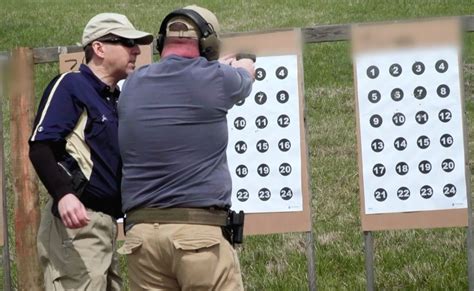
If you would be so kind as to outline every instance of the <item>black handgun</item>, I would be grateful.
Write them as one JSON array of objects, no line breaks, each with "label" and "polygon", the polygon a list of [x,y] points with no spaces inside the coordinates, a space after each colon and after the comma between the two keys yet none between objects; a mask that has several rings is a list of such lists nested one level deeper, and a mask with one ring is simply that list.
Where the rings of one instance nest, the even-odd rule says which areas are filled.
[{"label": "black handgun", "polygon": [[254,62],[256,62],[256,56],[255,54],[247,53],[238,53],[236,56],[236,60],[244,59],[247,58],[245,59],[250,59]]}]

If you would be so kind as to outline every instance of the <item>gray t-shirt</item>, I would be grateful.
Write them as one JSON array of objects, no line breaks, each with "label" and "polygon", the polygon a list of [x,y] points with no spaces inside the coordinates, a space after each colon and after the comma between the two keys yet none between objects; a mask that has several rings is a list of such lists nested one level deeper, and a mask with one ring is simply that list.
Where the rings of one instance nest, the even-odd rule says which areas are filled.
[{"label": "gray t-shirt", "polygon": [[123,161],[122,200],[124,213],[137,208],[152,207],[228,207],[231,203],[231,179],[227,163],[226,152],[228,136],[226,113],[235,103],[249,95],[252,88],[252,78],[246,70],[233,68],[215,61],[210,62],[201,57],[189,59],[173,55],[163,59],[159,62],[140,68],[131,75],[124,84],[119,100],[119,143],[121,156]]}]

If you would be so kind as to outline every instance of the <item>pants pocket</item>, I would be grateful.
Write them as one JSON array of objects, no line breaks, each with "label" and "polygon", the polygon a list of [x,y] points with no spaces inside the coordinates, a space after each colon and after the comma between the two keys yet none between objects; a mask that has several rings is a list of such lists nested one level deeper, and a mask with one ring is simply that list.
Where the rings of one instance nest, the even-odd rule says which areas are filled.
[{"label": "pants pocket", "polygon": [[121,248],[118,249],[117,252],[122,255],[128,255],[132,254],[138,250],[142,245],[143,244],[143,240],[140,238],[136,237],[126,236],[125,242],[124,243]]},{"label": "pants pocket", "polygon": [[222,235],[219,227],[209,226],[189,226],[189,225],[179,230],[172,239],[172,244],[175,249],[174,263],[175,269],[173,270],[176,275],[178,283],[182,290],[212,290],[216,284],[221,273],[220,266],[220,254],[222,247]]},{"label": "pants pocket", "polygon": [[175,248],[179,250],[188,251],[194,251],[213,247],[221,244],[222,234],[220,227],[215,226],[199,225],[185,225],[178,228],[172,237],[172,242]]}]

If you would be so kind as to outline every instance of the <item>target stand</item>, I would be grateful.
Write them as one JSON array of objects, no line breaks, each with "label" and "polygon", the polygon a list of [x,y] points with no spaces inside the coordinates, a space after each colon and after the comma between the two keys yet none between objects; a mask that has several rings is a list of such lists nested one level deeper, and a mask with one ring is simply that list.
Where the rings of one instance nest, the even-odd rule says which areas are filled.
[{"label": "target stand", "polygon": [[255,54],[257,58],[255,63],[256,77],[251,95],[228,111],[229,141],[227,151],[228,162],[233,184],[232,199],[232,208],[237,211],[242,210],[246,213],[244,233],[248,235],[290,232],[306,232],[306,250],[308,261],[309,290],[316,290],[314,244],[312,231],[311,210],[311,196],[309,190],[309,167],[304,116],[304,95],[301,30],[296,29],[280,31],[240,34],[223,39],[222,55],[238,52]]},{"label": "target stand", "polygon": [[[472,250],[470,194],[467,141],[464,111],[461,52],[461,35],[460,20],[451,18],[418,22],[354,26],[352,32],[355,85],[360,187],[361,219],[366,245],[366,261],[368,290],[374,290],[372,236],[370,231],[397,229],[453,227],[468,227],[468,248]],[[472,287],[472,270],[469,266],[469,283]],[[468,262],[472,266],[472,257],[469,251]]]}]

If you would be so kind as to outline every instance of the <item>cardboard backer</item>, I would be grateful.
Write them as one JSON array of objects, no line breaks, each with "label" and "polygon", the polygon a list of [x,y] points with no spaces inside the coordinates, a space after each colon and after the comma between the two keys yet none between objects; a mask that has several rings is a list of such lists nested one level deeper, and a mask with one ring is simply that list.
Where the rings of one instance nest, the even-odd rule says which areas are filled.
[{"label": "cardboard backer", "polygon": [[[301,33],[299,29],[292,30],[241,34],[223,39],[221,55],[225,55],[229,53],[251,53],[256,55],[257,59],[256,68],[258,73],[259,65],[259,58],[272,57],[283,59],[288,56],[296,56],[297,66],[294,72],[288,72],[296,75],[295,79],[298,95],[293,97],[298,98],[297,116],[291,117],[299,119],[299,142],[291,142],[299,147],[299,156],[293,165],[299,165],[300,176],[290,181],[299,184],[301,193],[301,208],[297,211],[284,211],[260,212],[256,209],[250,213],[246,213],[244,233],[248,235],[255,234],[264,234],[290,232],[304,232],[311,231],[311,216],[310,212],[311,202],[311,197],[309,189],[308,164],[307,148],[304,115],[304,93],[302,55],[302,44]],[[239,131],[232,131],[232,121],[229,117],[234,111],[239,110],[239,106],[234,106],[229,112],[228,121],[230,127],[229,134],[228,157],[230,170],[233,176],[233,209],[236,205],[235,200],[236,184],[234,172],[236,165],[232,165],[232,160],[229,153],[235,145],[230,140],[234,140],[232,134],[239,134]],[[276,72],[269,71],[265,73],[268,79],[262,91],[278,88],[278,80],[268,78]],[[273,119],[269,119],[269,128],[263,129],[261,135],[267,134],[280,135],[280,130],[277,125],[272,128]],[[265,110],[270,111],[277,107],[284,108],[286,104],[276,104],[278,105],[269,108],[264,106],[258,107],[259,114],[266,115]],[[251,187],[251,183],[258,183],[258,176],[256,172],[251,172],[253,168],[249,167],[249,175],[254,175],[256,178],[242,184]],[[253,92],[245,101],[248,107],[254,100]],[[279,156],[276,152],[274,156],[267,156],[268,164]],[[248,127],[254,124],[253,120],[248,120]],[[274,95],[268,94],[268,99],[274,99]],[[272,194],[279,200],[278,192]],[[255,146],[249,143],[249,148]],[[273,173],[278,169],[272,168]],[[255,87],[259,79],[254,82]],[[266,134],[264,130],[270,130]],[[270,147],[275,146],[270,143]],[[251,106],[260,106],[254,104]]]},{"label": "cardboard backer", "polygon": [[[358,25],[353,27],[352,31],[356,104],[359,174],[362,230],[367,231],[397,229],[456,227],[467,226],[470,207],[470,194],[467,140],[464,112],[463,86],[461,52],[461,32],[459,19],[451,19],[430,20],[414,23],[409,22],[390,24],[368,25]],[[372,55],[374,60],[379,56],[384,54],[393,56],[392,60],[385,62],[397,64],[397,55],[410,59],[412,52],[419,59],[431,54],[442,60],[446,48],[456,51],[457,61],[450,64],[451,69],[456,68],[455,75],[458,81],[451,84],[457,88],[458,96],[448,96],[454,100],[452,104],[459,107],[460,115],[458,125],[452,130],[456,130],[461,134],[455,138],[463,140],[462,144],[458,144],[461,150],[459,161],[464,160],[463,164],[459,163],[455,165],[463,170],[460,188],[465,189],[458,195],[465,195],[466,203],[460,203],[458,208],[450,204],[434,206],[437,210],[401,211],[392,212],[389,210],[374,214],[369,214],[366,207],[367,195],[374,195],[373,191],[363,187],[378,178],[372,176],[370,172],[363,170],[372,154],[367,154],[363,158],[362,149],[370,141],[364,140],[361,136],[368,124],[360,112],[366,110],[366,105],[362,105],[367,97],[367,92],[362,90],[362,80],[369,75],[368,68],[361,68],[361,58]],[[407,105],[401,107],[400,111],[417,106],[427,105],[434,102],[429,100],[440,100],[434,91],[428,92],[426,99],[417,101],[410,88],[405,94]],[[398,77],[395,71],[390,72],[388,68],[383,67],[377,72],[378,78],[386,78],[386,85],[390,84],[391,80]],[[416,85],[419,76],[415,74],[400,85],[409,88]],[[402,66],[403,73],[413,74],[417,70],[415,62],[412,66]],[[434,78],[426,83],[435,83],[444,78],[433,72]],[[433,69],[434,64],[429,61],[423,69],[427,72]],[[387,175],[391,170],[393,178],[400,179],[391,167],[387,167]],[[382,121],[386,124],[399,119],[394,114],[393,120],[386,118]],[[438,126],[424,127],[427,135]],[[422,208],[427,206],[420,203],[416,205],[409,205],[413,209]],[[385,149],[392,147],[393,140],[386,140]],[[382,94],[381,99],[391,99],[390,94]],[[449,176],[441,171],[440,180]],[[434,122],[438,117],[432,114],[429,119]],[[392,150],[391,154],[396,158],[397,151]],[[431,144],[439,143],[437,139],[432,139]],[[384,130],[387,134],[396,127]],[[413,195],[419,195],[416,191],[411,191]],[[397,209],[402,208],[404,204],[399,204]],[[412,131],[408,130],[404,132],[408,135]],[[427,53],[419,55],[420,50]],[[413,171],[417,171],[416,167],[411,167]],[[436,153],[431,156],[436,159]],[[407,116],[407,121],[412,117]],[[365,84],[371,84],[364,80]],[[433,164],[433,168],[439,165]]]}]

